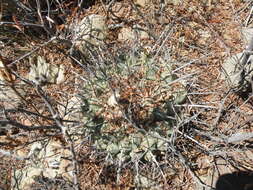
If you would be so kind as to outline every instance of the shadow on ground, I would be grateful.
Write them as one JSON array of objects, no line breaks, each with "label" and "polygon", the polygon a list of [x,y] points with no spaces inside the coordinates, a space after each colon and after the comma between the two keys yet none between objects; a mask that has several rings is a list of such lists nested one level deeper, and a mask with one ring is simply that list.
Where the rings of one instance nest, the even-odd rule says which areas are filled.
[{"label": "shadow on ground", "polygon": [[219,178],[216,184],[216,190],[253,190],[253,172],[236,172],[229,174],[225,174],[219,177]]}]

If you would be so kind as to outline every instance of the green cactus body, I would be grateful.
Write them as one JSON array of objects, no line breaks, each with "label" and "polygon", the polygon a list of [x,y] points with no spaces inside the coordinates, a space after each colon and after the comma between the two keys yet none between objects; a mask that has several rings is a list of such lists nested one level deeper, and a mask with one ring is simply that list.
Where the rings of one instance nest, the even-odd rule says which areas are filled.
[{"label": "green cactus body", "polygon": [[[92,130],[87,130],[97,148],[105,151],[114,158],[123,161],[138,159],[142,159],[152,162],[156,156],[156,152],[162,153],[166,151],[166,143],[163,139],[169,138],[173,131],[173,126],[176,125],[176,118],[181,114],[174,109],[174,105],[185,102],[187,95],[186,90],[182,84],[178,82],[174,85],[170,85],[177,79],[176,75],[172,74],[172,65],[164,61],[160,63],[155,62],[147,55],[142,53],[138,56],[121,56],[118,64],[109,65],[108,68],[104,67],[103,70],[97,70],[96,77],[90,77],[89,81],[84,87],[84,105],[83,113],[86,120],[93,121],[85,127]],[[124,116],[130,114],[132,121],[138,125],[141,130],[134,128]],[[115,88],[115,92],[112,93],[113,88]],[[96,122],[100,117],[100,122]]]}]

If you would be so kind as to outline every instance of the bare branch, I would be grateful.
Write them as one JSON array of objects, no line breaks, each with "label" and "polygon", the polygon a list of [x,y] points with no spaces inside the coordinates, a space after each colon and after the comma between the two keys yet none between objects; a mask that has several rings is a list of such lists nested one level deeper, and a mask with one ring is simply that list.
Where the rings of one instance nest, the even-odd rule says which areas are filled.
[{"label": "bare branch", "polygon": [[21,2],[19,1],[21,0],[12,0],[16,5],[26,11],[31,12],[32,12],[32,9],[31,9],[26,6]]},{"label": "bare branch", "polygon": [[0,125],[4,126],[7,125],[11,125],[18,128],[22,129],[26,131],[40,130],[45,129],[45,130],[54,129],[60,129],[57,125],[41,126],[32,126],[24,125],[15,121],[9,120],[0,120]]}]

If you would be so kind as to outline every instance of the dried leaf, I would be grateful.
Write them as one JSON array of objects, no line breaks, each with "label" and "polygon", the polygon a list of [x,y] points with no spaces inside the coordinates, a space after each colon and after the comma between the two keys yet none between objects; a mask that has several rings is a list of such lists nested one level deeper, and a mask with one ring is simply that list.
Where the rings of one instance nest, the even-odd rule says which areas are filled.
[{"label": "dried leaf", "polygon": [[13,15],[12,18],[15,23],[15,25],[11,25],[16,28],[23,33],[24,33],[24,27],[20,24],[15,15]]}]

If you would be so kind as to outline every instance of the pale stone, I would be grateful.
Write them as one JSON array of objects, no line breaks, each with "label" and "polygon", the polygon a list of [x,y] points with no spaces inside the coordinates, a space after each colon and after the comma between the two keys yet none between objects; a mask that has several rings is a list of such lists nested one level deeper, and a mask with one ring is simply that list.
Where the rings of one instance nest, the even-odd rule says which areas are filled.
[{"label": "pale stone", "polygon": [[231,87],[236,87],[240,84],[241,78],[241,76],[242,70],[238,70],[236,69],[236,65],[239,65],[239,61],[242,59],[240,58],[242,54],[241,53],[239,54],[234,56],[226,60],[224,64],[222,66],[224,70],[223,71],[221,79],[226,79],[226,80]]},{"label": "pale stone", "polygon": [[45,58],[38,56],[37,59],[37,64],[32,64],[28,75],[28,79],[39,85],[44,85],[48,83],[54,84],[58,84],[64,81],[64,67],[63,65],[57,66],[59,65],[50,64],[46,62]]},{"label": "pale stone", "polygon": [[143,39],[148,39],[149,38],[149,34],[144,30],[144,28],[138,25],[134,25],[134,27],[133,28],[138,38]]},{"label": "pale stone", "polygon": [[245,44],[249,44],[250,41],[253,37],[252,38],[253,34],[253,28],[242,28],[242,37],[245,43]]},{"label": "pale stone", "polygon": [[[222,79],[226,79],[227,83],[232,87],[240,87],[245,84],[248,83],[252,83],[253,71],[252,73],[253,65],[253,57],[251,54],[246,64],[242,66],[241,62],[243,58],[243,53],[239,53],[234,55],[233,55],[227,59],[225,61],[223,65],[222,66],[223,70],[222,75]],[[247,47],[252,39],[253,31],[253,29],[251,28],[243,28],[242,31],[242,36],[246,45]],[[245,78],[243,78],[244,73],[246,74]]]},{"label": "pale stone", "polygon": [[170,3],[174,5],[179,5],[181,2],[181,0],[165,0],[165,2]]},{"label": "pale stone", "polygon": [[30,150],[28,154],[28,157],[32,157],[33,156],[38,157],[38,155],[42,149],[43,147],[41,143],[42,142],[36,142],[32,144],[30,148]]},{"label": "pale stone", "polygon": [[[234,167],[227,161],[222,158],[224,156],[228,157],[232,159],[238,163],[240,167],[244,167],[246,170],[248,164],[250,170],[253,160],[253,154],[251,150],[247,150],[243,151],[234,149],[236,150],[230,151],[225,151],[218,153],[217,151],[217,157],[215,160],[215,167],[211,168],[208,167],[213,164],[211,163],[214,161],[210,158],[206,157],[204,162],[207,162],[200,166],[204,167],[209,168],[208,171],[207,173],[201,176],[199,176],[203,181],[206,185],[210,186],[215,187],[216,183],[220,176],[226,174],[230,174],[235,171],[236,171]],[[195,189],[198,190],[203,190],[203,188],[201,185],[197,184]],[[211,188],[205,188],[205,190],[211,190]]]},{"label": "pale stone", "polygon": [[56,79],[56,84],[58,84],[62,83],[65,79],[65,73],[64,75],[65,70],[63,65],[60,65],[58,68],[58,73]]},{"label": "pale stone", "polygon": [[147,177],[143,175],[140,174],[136,176],[134,180],[136,185],[141,189],[159,190],[164,189],[161,187],[163,186],[159,184],[159,182],[154,179],[152,179],[152,177],[147,176],[149,177]]},{"label": "pale stone", "polygon": [[43,176],[48,178],[52,179],[56,177],[57,177],[58,174],[58,172],[59,174],[58,169],[46,168],[44,169],[43,170]]},{"label": "pale stone", "polygon": [[132,41],[137,38],[142,39],[140,40],[144,39],[148,39],[149,37],[148,33],[143,30],[140,26],[137,25],[132,28],[134,29],[128,28],[122,28],[119,34],[118,35],[118,39],[122,41],[128,41],[126,40]]},{"label": "pale stone", "polygon": [[65,180],[69,181],[73,181],[74,173],[73,174],[74,170],[73,172],[74,169],[72,161],[72,156],[70,150],[66,149],[65,149],[62,154],[62,158],[59,168],[59,173]]},{"label": "pale stone", "polygon": [[144,7],[151,4],[153,2],[150,0],[136,0],[136,4],[142,7]]},{"label": "pale stone", "polygon": [[[6,109],[10,109],[17,108],[18,105],[20,105],[21,101],[20,97],[17,94],[12,88],[6,85],[2,85],[0,84],[1,88],[0,86],[0,102],[2,102],[5,108]],[[20,92],[20,89],[16,89],[21,93],[23,92]]]},{"label": "pale stone", "polygon": [[58,169],[60,164],[62,150],[62,146],[60,142],[58,141],[50,141],[48,145],[41,151],[41,156],[40,154],[41,159],[44,159],[44,165],[45,165],[49,168],[54,169]]},{"label": "pale stone", "polygon": [[119,90],[116,90],[114,94],[113,92],[112,94],[109,98],[107,102],[108,105],[112,106],[116,106],[118,103],[117,104],[117,99],[121,98],[120,97]]},{"label": "pale stone", "polygon": [[198,31],[201,37],[198,39],[198,43],[199,43],[204,46],[208,41],[209,40],[211,39],[211,35],[209,31],[204,31],[206,30],[199,29],[199,31]]},{"label": "pale stone", "polygon": [[103,44],[103,40],[106,38],[107,34],[107,29],[106,20],[104,16],[93,14],[84,18],[78,23],[76,28],[74,30],[75,35],[74,36],[74,44],[80,48],[82,48],[81,49],[85,47],[85,45],[90,44],[97,46]]},{"label": "pale stone", "polygon": [[14,170],[13,174],[12,172],[12,190],[21,190],[19,189],[26,190],[30,190],[30,188],[31,184],[35,183],[35,182],[34,178],[41,175],[43,171],[43,169],[39,168],[31,167],[27,166],[29,167],[17,170]]},{"label": "pale stone", "polygon": [[[30,150],[28,154],[23,152],[20,153],[25,156],[27,158],[29,158],[26,162],[27,167],[24,168],[19,170],[14,171],[12,175],[12,179],[17,179],[12,181],[12,185],[11,185],[13,190],[20,189],[24,190],[28,190],[31,185],[35,182],[34,178],[39,176],[42,175],[45,177],[52,179],[58,176],[59,174],[59,168],[63,149],[61,143],[58,141],[51,140],[50,142],[45,144],[41,142],[37,142],[33,143],[30,147]],[[18,187],[17,185],[18,182]]]},{"label": "pale stone", "polygon": [[15,153],[18,157],[23,158],[27,158],[29,153],[28,149],[24,147],[24,148],[16,150]]},{"label": "pale stone", "polygon": [[133,31],[129,28],[122,28],[119,34],[118,35],[118,39],[122,41],[129,40],[134,40],[135,37]]},{"label": "pale stone", "polygon": [[[251,56],[250,55],[249,60],[246,65],[242,66],[241,67],[241,62],[243,54],[244,53],[239,53],[235,55],[234,55],[226,60],[222,66],[223,70],[221,77],[221,78],[226,80],[230,87],[235,88],[240,86],[241,85],[251,81],[251,79],[253,76],[252,70],[253,66],[252,64],[253,62],[253,57]],[[242,76],[243,72],[245,72],[248,74],[245,78],[244,80]]]},{"label": "pale stone", "polygon": [[82,104],[82,102],[81,98],[77,97],[78,96],[74,96],[71,98],[63,104],[59,105],[61,104],[58,105],[58,109],[60,113],[64,120],[81,120],[81,119],[83,116],[81,108]]}]

